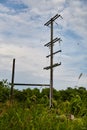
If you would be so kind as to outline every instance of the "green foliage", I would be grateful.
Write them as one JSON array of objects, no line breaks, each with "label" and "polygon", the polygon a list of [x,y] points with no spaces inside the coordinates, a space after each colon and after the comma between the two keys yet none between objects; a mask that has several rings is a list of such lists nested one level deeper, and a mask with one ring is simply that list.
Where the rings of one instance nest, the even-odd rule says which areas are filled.
[{"label": "green foliage", "polygon": [[[52,98],[53,108],[50,109],[49,106],[49,88],[42,89],[41,93],[40,90],[36,88],[34,89],[30,89],[30,88],[21,91],[14,89],[14,101],[12,105],[10,101],[9,103],[10,88],[7,82],[7,81],[2,80],[0,83],[0,130],[86,130],[87,128],[87,90],[83,87],[76,88],[72,89],[73,88],[67,88],[66,90],[62,90],[58,91],[54,89],[53,90],[53,98],[54,96],[53,100]],[[69,118],[70,113],[71,114],[73,114],[75,118],[73,120]]]},{"label": "green foliage", "polygon": [[16,104],[12,106],[7,109],[5,113],[1,116],[0,117],[0,129],[3,130],[18,130],[16,129],[23,130],[76,130],[74,129],[78,130],[82,130],[84,127],[86,130],[87,126],[87,118],[75,118],[75,119],[71,121],[72,120],[67,119],[67,116],[65,114],[59,115],[56,114],[56,109],[49,109],[47,106],[46,108],[41,105],[36,105],[36,107],[32,106],[31,108],[23,108],[18,104]]},{"label": "green foliage", "polygon": [[7,81],[8,80],[2,80],[4,81],[0,81],[0,102],[4,102],[9,99],[9,95],[10,91]]}]

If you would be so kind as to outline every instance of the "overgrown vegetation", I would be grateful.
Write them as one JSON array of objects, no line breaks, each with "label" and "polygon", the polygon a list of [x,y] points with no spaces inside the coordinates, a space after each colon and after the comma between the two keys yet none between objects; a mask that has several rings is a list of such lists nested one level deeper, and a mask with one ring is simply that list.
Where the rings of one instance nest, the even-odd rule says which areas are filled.
[{"label": "overgrown vegetation", "polygon": [[[73,88],[67,88],[66,90],[62,90],[58,91],[54,89],[53,92],[54,95],[52,96],[54,97],[53,102],[53,108],[50,109],[49,106],[49,88],[42,89],[41,93],[40,90],[36,88],[34,89],[30,89],[30,88],[20,91],[15,89],[14,92],[14,101],[12,105],[9,100],[10,96],[10,88],[6,81],[1,81],[0,84],[0,130],[87,130],[87,90],[83,87],[76,88],[72,89]],[[69,117],[70,114],[73,114],[75,118],[72,121]]]}]

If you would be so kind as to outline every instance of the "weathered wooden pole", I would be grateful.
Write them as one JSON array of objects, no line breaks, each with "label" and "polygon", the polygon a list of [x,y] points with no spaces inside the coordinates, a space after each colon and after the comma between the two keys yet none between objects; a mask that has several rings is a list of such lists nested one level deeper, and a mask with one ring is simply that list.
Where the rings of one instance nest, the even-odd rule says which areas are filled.
[{"label": "weathered wooden pole", "polygon": [[15,69],[15,59],[13,59],[12,72],[12,73],[11,86],[10,99],[11,102],[13,102],[13,94],[14,82]]},{"label": "weathered wooden pole", "polygon": [[58,41],[62,41],[60,40],[62,39],[58,38],[53,39],[53,22],[59,17],[60,17],[62,16],[57,14],[47,22],[43,25],[48,26],[49,26],[50,23],[51,27],[51,31],[50,29],[51,35],[50,42],[44,45],[45,46],[49,47],[50,45],[50,55],[46,56],[48,59],[50,56],[50,66],[45,67],[44,69],[48,70],[49,68],[50,70],[50,107],[51,109],[53,105],[52,101],[53,97],[53,68],[57,66],[61,65],[61,63],[57,64],[59,63],[55,63],[54,65],[53,60],[54,56],[53,58],[54,54],[55,54],[59,52],[61,52],[61,50],[54,52],[53,47],[54,43]]}]

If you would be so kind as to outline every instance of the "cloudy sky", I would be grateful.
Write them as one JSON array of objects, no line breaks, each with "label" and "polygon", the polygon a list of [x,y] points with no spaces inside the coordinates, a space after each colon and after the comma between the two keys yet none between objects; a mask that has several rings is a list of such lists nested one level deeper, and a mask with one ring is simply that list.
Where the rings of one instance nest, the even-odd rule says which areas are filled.
[{"label": "cloudy sky", "polygon": [[[54,88],[59,89],[65,89],[68,87],[83,86],[87,88],[87,0],[0,0],[0,80],[4,79],[8,79],[8,82],[12,81],[11,80],[12,61],[14,57],[16,59],[16,63],[15,82],[30,83],[49,83],[49,74],[50,76],[49,70],[43,70],[44,67],[49,66],[51,60],[46,58],[46,55],[48,55],[50,51],[50,49],[46,47],[44,47],[44,44],[48,43],[50,40],[50,27],[48,27],[44,26],[44,22],[45,24],[50,18],[54,16],[58,13],[58,14],[62,15],[63,19],[59,18],[54,22],[54,38],[59,37],[61,37],[62,41],[60,44],[56,43],[54,47],[54,51],[60,50],[61,48],[62,52],[63,53],[59,53],[54,56],[54,63],[57,63],[62,62],[61,66],[54,68]],[[83,73],[82,77],[78,80],[78,78],[81,73]],[[16,88],[21,89],[25,87],[21,86],[23,87],[16,86]]]}]

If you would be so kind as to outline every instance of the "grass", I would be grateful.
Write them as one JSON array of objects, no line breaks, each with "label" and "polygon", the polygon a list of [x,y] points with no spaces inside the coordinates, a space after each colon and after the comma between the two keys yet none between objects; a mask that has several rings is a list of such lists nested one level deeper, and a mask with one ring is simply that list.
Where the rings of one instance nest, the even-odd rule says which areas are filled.
[{"label": "grass", "polygon": [[87,129],[87,117],[79,118],[75,118],[74,120],[70,120],[64,115],[66,114],[58,115],[56,112],[56,108],[49,109],[48,107],[45,107],[42,105],[41,104],[33,105],[29,108],[23,105],[16,102],[12,106],[8,101],[7,103],[1,104],[0,105],[0,130],[83,130]]}]

